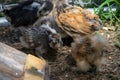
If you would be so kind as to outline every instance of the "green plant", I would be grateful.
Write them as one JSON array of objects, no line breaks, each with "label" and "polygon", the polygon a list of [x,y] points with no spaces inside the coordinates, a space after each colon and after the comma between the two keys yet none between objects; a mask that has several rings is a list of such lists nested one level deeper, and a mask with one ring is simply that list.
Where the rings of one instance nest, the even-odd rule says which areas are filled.
[{"label": "green plant", "polygon": [[116,42],[115,45],[120,48],[120,42]]},{"label": "green plant", "polygon": [[4,16],[2,15],[4,14],[0,13],[0,17]]},{"label": "green plant", "polygon": [[[99,16],[102,20],[103,22],[110,21],[110,25],[114,24],[118,24],[120,27],[120,18],[119,20],[120,14],[120,4],[119,0],[106,0],[97,8],[99,9],[95,9],[94,12],[99,15]],[[111,4],[115,4],[116,8],[116,10],[114,11],[112,10],[111,5]],[[108,9],[108,11],[104,11],[104,7],[107,7]]]}]

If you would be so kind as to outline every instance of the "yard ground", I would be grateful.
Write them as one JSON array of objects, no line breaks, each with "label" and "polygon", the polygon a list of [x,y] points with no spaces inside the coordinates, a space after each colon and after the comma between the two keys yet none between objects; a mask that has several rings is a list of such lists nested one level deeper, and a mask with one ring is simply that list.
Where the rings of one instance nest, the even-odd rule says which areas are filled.
[{"label": "yard ground", "polygon": [[[77,71],[75,71],[69,66],[68,65],[66,60],[66,56],[67,57],[69,53],[69,49],[68,47],[64,47],[64,49],[63,49],[57,53],[56,59],[54,61],[50,61],[49,63],[49,67],[50,75],[51,80],[120,80],[120,48],[119,48],[115,46],[115,42],[119,40],[116,37],[116,36],[119,32],[120,35],[120,31],[115,31],[114,27],[103,27],[103,29],[98,32],[101,33],[108,41],[108,46],[104,52],[104,55],[106,59],[106,65],[105,63],[102,67],[102,70],[99,72],[94,73],[90,72],[85,73]],[[15,30],[10,31],[10,29],[6,28],[0,28],[0,42],[6,43],[7,44],[24,52],[28,54],[34,54],[33,50],[24,49],[21,47],[15,45],[18,43],[19,43],[19,38],[20,34],[19,31],[15,31]]]}]

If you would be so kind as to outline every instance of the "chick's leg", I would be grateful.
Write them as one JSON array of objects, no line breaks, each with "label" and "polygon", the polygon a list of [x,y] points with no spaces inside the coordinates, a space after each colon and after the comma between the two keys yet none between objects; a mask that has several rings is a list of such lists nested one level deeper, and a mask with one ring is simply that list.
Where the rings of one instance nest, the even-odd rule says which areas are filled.
[{"label": "chick's leg", "polygon": [[84,72],[88,71],[91,67],[89,63],[84,60],[78,62],[77,60],[77,65],[80,70]]},{"label": "chick's leg", "polygon": [[98,58],[98,59],[94,61],[94,65],[98,68],[95,70],[99,71],[102,71],[102,67],[101,69],[103,63],[104,65],[105,63],[105,58],[101,57],[103,58]]},{"label": "chick's leg", "polygon": [[44,54],[47,54],[47,49],[41,45],[42,46],[40,46],[36,48],[35,47],[35,52],[36,56],[40,57],[39,58],[43,57]]}]

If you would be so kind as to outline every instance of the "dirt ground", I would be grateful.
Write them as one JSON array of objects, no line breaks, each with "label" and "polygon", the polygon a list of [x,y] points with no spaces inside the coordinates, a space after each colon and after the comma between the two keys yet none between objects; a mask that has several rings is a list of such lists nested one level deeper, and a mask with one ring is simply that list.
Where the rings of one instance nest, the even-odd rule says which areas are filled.
[{"label": "dirt ground", "polygon": [[[120,48],[119,48],[114,45],[116,41],[117,41],[119,40],[115,37],[118,32],[120,33],[119,31],[117,32],[113,30],[115,29],[111,27],[107,28],[109,27],[104,27],[100,32],[108,41],[108,48],[106,48],[105,52],[104,50],[104,55],[106,59],[106,65],[105,63],[102,67],[102,70],[99,72],[88,72],[84,73],[79,71],[75,71],[68,65],[67,60],[67,56],[69,55],[69,51],[70,51],[68,47],[64,47],[61,51],[58,52],[55,60],[53,61],[47,62],[49,63],[50,79],[53,80],[120,80]],[[15,45],[18,43],[19,43],[19,39],[20,35],[19,31],[11,30],[8,28],[0,28],[0,42],[6,43],[7,44],[24,52],[28,54],[33,53],[31,54],[35,53],[31,50],[25,49],[21,47]]]}]

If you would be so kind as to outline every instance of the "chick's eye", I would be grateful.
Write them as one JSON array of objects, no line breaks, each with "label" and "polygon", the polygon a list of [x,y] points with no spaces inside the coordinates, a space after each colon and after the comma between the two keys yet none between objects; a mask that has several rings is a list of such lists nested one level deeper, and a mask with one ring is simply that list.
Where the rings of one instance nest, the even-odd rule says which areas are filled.
[{"label": "chick's eye", "polygon": [[81,52],[77,52],[77,55],[81,54],[79,53]]},{"label": "chick's eye", "polygon": [[91,30],[94,31],[98,30],[98,28],[96,26],[92,25],[91,26]]}]

